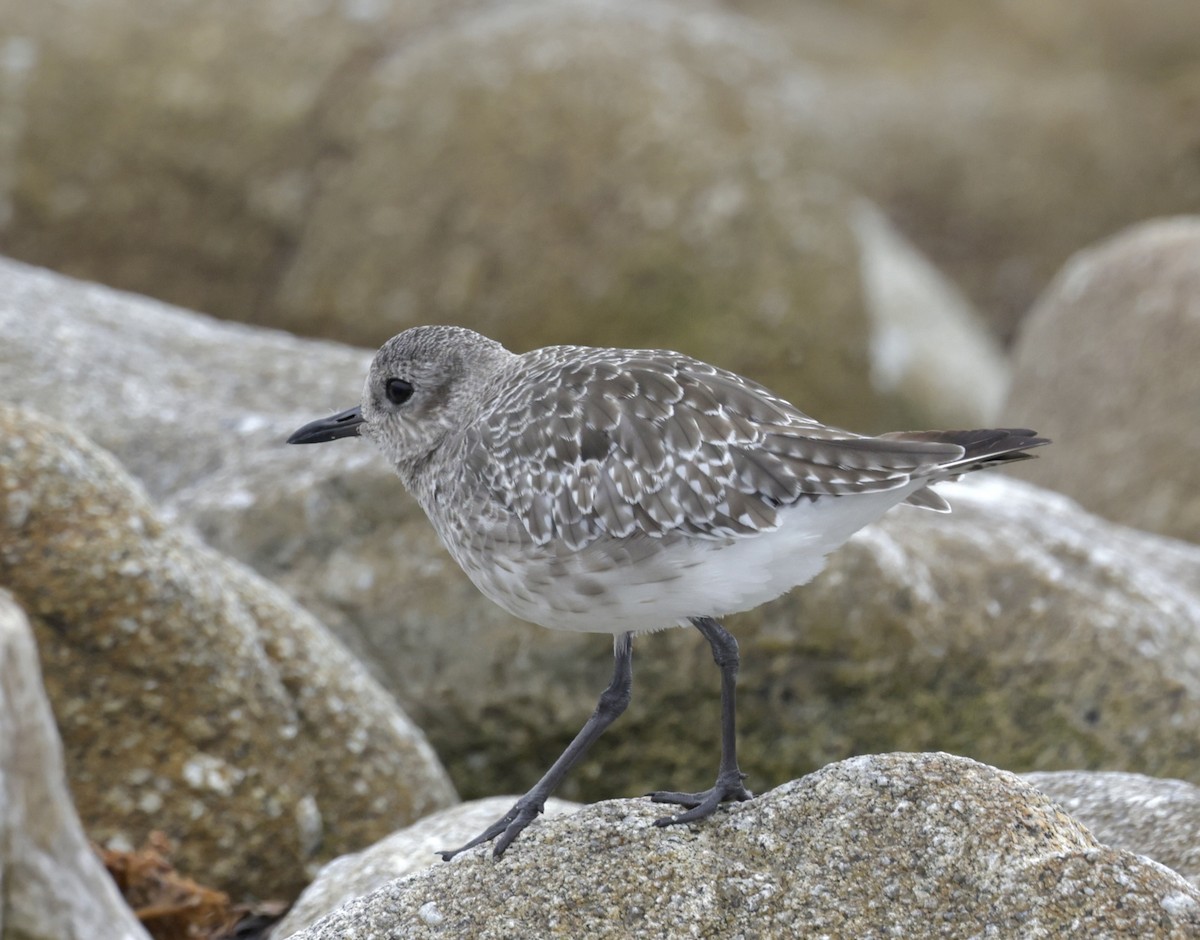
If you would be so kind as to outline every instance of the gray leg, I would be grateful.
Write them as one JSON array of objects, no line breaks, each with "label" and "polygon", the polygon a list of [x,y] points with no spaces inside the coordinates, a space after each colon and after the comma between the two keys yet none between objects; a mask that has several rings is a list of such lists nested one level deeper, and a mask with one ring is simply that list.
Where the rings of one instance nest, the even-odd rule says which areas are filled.
[{"label": "gray leg", "polygon": [[630,700],[632,681],[632,632],[618,634],[614,642],[614,670],[611,682],[601,695],[595,710],[578,734],[537,784],[515,803],[507,814],[469,842],[457,849],[441,852],[443,860],[448,861],[456,855],[475,846],[495,839],[493,854],[499,858],[520,832],[542,812],[546,801],[574,765],[580,760],[590,747],[626,708]]},{"label": "gray leg", "polygon": [[709,642],[722,679],[722,753],[719,771],[715,785],[707,790],[694,793],[669,791],[661,791],[649,794],[654,802],[679,804],[691,808],[686,812],[656,820],[656,825],[663,826],[689,822],[708,816],[723,802],[750,800],[754,795],[742,785],[746,775],[739,770],[736,754],[735,690],[739,664],[738,645],[736,639],[711,618],[690,618],[693,624]]}]

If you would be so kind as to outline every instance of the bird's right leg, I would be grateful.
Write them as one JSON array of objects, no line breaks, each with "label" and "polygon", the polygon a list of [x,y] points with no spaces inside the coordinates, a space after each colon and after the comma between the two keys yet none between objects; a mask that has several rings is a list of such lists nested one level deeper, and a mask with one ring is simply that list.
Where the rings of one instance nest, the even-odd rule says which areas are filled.
[{"label": "bird's right leg", "polygon": [[657,819],[655,825],[666,826],[695,821],[713,813],[722,802],[752,800],[753,794],[742,785],[746,775],[739,768],[736,753],[736,723],[735,706],[736,684],[740,661],[737,640],[714,619],[707,617],[691,618],[693,624],[709,642],[722,679],[721,714],[722,746],[720,767],[716,783],[708,790],[695,793],[660,791],[650,794],[654,802],[679,804],[689,808],[687,812]]},{"label": "bird's right leg", "polygon": [[493,856],[499,858],[516,837],[542,812],[546,801],[569,771],[584,755],[590,747],[626,708],[631,698],[632,676],[632,632],[618,634],[614,642],[614,670],[611,682],[601,695],[593,713],[577,735],[537,784],[518,800],[506,815],[490,826],[481,834],[457,849],[441,852],[443,860],[448,861],[458,854],[477,845],[494,840]]}]

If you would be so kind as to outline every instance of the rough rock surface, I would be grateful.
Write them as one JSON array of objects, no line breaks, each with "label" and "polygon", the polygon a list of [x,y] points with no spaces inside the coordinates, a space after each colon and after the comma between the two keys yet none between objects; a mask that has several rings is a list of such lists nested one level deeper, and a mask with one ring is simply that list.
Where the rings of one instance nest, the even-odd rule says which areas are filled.
[{"label": "rough rock surface", "polygon": [[62,747],[41,679],[40,666],[29,623],[10,595],[0,589],[0,937],[11,940],[147,940],[148,935],[134,917],[88,841],[71,800],[64,773]]},{"label": "rough rock surface", "polygon": [[656,828],[651,823],[662,809],[645,800],[612,801],[531,826],[498,864],[482,849],[398,881],[351,903],[296,936],[296,940],[330,940],[366,936],[405,937],[628,936],[982,936],[1048,938],[1066,935],[1159,938],[1195,936],[1200,929],[1200,892],[1176,873],[1133,853],[1105,846],[1038,792],[1008,773],[946,754],[885,754],[837,763],[690,827]]},{"label": "rough rock surface", "polygon": [[[140,475],[176,516],[195,525],[209,542],[282,585],[344,638],[427,732],[464,795],[521,792],[537,779],[587,717],[610,672],[611,643],[602,637],[564,635],[516,621],[482,598],[442,550],[420,511],[374,451],[360,441],[291,449],[280,443],[300,422],[355,401],[368,353],[212,321],[14,264],[0,266],[0,397],[30,404],[83,427]],[[853,753],[947,748],[1012,769],[1106,767],[1195,780],[1200,672],[1195,645],[1200,549],[1105,524],[1062,498],[981,473],[949,495],[957,511],[947,516],[900,508],[834,556],[825,576],[783,600],[731,621],[745,653],[741,679],[744,759],[754,789],[764,789]],[[633,706],[568,780],[561,797],[592,800],[710,782],[716,760],[718,679],[706,646],[692,631],[672,630],[637,641]],[[1041,451],[1043,463],[1061,458],[1058,443]]]},{"label": "rough rock surface", "polygon": [[1062,445],[1055,459],[1019,470],[1028,479],[1068,494],[1093,512],[1125,524],[1200,543],[1200,310],[1200,215],[1147,222],[1073,257],[1026,320],[1016,349],[1012,390],[1005,412],[1014,421],[1032,421]]},{"label": "rough rock surface", "polygon": [[[1146,856],[1175,871],[1200,888],[1200,788],[1183,781],[1116,772],[1063,771],[1026,773],[1020,777],[1056,802],[1106,846]],[[480,800],[448,809],[396,833],[364,851],[338,859],[325,866],[275,930],[273,940],[283,940],[351,900],[383,886],[386,882],[438,864],[432,852],[440,847],[459,845],[509,808],[511,797]],[[553,800],[547,805],[547,814],[577,810],[579,805]]]},{"label": "rough rock surface", "polygon": [[[335,859],[323,868],[272,932],[272,940],[282,940],[312,924],[328,913],[399,878],[440,863],[437,853],[464,844],[507,813],[517,796],[499,796],[472,801],[445,809],[383,839],[363,851]],[[579,804],[552,798],[546,802],[543,819],[580,810]]]},{"label": "rough rock surface", "polygon": [[328,454],[321,448],[284,448],[283,441],[299,422],[348,405],[347,396],[357,399],[372,353],[221,321],[0,258],[0,400],[32,408],[70,423],[118,457],[156,499],[169,503],[199,488],[213,493],[232,514],[270,493],[259,493],[246,482],[263,468],[287,476],[308,466],[356,461],[354,453]]},{"label": "rough rock surface", "polygon": [[[99,0],[65,11],[59,1],[15,0],[0,124],[0,184],[10,183],[12,224],[0,227],[0,248],[30,260],[231,317],[374,345],[402,327],[424,321],[467,322],[520,348],[565,341],[680,346],[756,376],[832,421],[866,429],[915,423],[921,417],[872,385],[867,310],[851,222],[850,189],[837,180],[847,154],[826,145],[854,115],[828,126],[830,76],[794,59],[778,39],[748,19],[700,5],[619,0],[357,4],[355,12],[324,6]],[[83,134],[90,142],[85,165],[75,143]]]},{"label": "rough rock surface", "polygon": [[202,873],[207,882],[262,896],[287,896],[306,884],[310,866],[379,838],[402,820],[413,820],[455,800],[453,789],[424,737],[356,661],[282,591],[160,520],[142,491],[110,457],[77,433],[28,411],[0,405],[0,579],[28,613],[38,639],[66,753],[67,770],[80,815],[92,839],[138,846],[152,829],[163,829],[179,846],[175,861],[183,871]]},{"label": "rough rock surface", "polygon": [[1021,777],[1055,801],[1081,822],[1103,843],[1147,856],[1179,873],[1200,888],[1200,787],[1184,781],[1150,777],[1142,774],[1109,772],[1063,771],[1026,773]]}]

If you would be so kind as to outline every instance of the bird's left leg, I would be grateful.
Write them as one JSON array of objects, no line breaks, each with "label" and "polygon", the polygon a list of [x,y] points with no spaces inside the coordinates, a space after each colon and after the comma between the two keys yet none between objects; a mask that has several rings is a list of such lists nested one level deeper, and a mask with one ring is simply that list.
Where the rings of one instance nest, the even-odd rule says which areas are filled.
[{"label": "bird's left leg", "polygon": [[723,802],[750,800],[754,795],[742,785],[746,775],[739,770],[736,754],[736,727],[735,704],[736,681],[739,667],[738,645],[736,639],[715,620],[707,617],[690,618],[692,623],[708,641],[712,649],[714,659],[721,672],[722,687],[721,712],[722,750],[720,767],[716,782],[712,788],[696,793],[661,791],[649,794],[654,802],[678,804],[690,808],[685,812],[656,820],[656,825],[663,826],[689,822],[708,816]]},{"label": "bird's left leg", "polygon": [[632,683],[632,632],[624,632],[614,638],[614,670],[610,684],[601,695],[592,715],[571,743],[534,787],[516,802],[506,815],[491,825],[482,833],[461,847],[439,853],[446,862],[455,856],[482,843],[494,841],[493,855],[499,859],[511,843],[543,810],[546,801],[569,771],[584,755],[590,747],[626,708],[630,700]]}]

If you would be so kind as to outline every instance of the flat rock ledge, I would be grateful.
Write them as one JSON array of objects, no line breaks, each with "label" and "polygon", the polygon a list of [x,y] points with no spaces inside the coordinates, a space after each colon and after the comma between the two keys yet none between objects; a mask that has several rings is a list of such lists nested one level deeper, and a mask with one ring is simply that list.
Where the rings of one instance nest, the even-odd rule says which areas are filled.
[{"label": "flat rock ledge", "polygon": [[729,938],[792,936],[1088,936],[1187,937],[1200,935],[1200,892],[1177,873],[1141,855],[1103,845],[1050,799],[1012,774],[970,760],[939,753],[867,756],[839,762],[692,826],[658,829],[652,824],[664,809],[643,799],[609,801],[533,824],[498,862],[483,848],[403,878],[347,904],[293,937],[297,940],[346,940],[353,937],[426,938],[719,936]]}]

